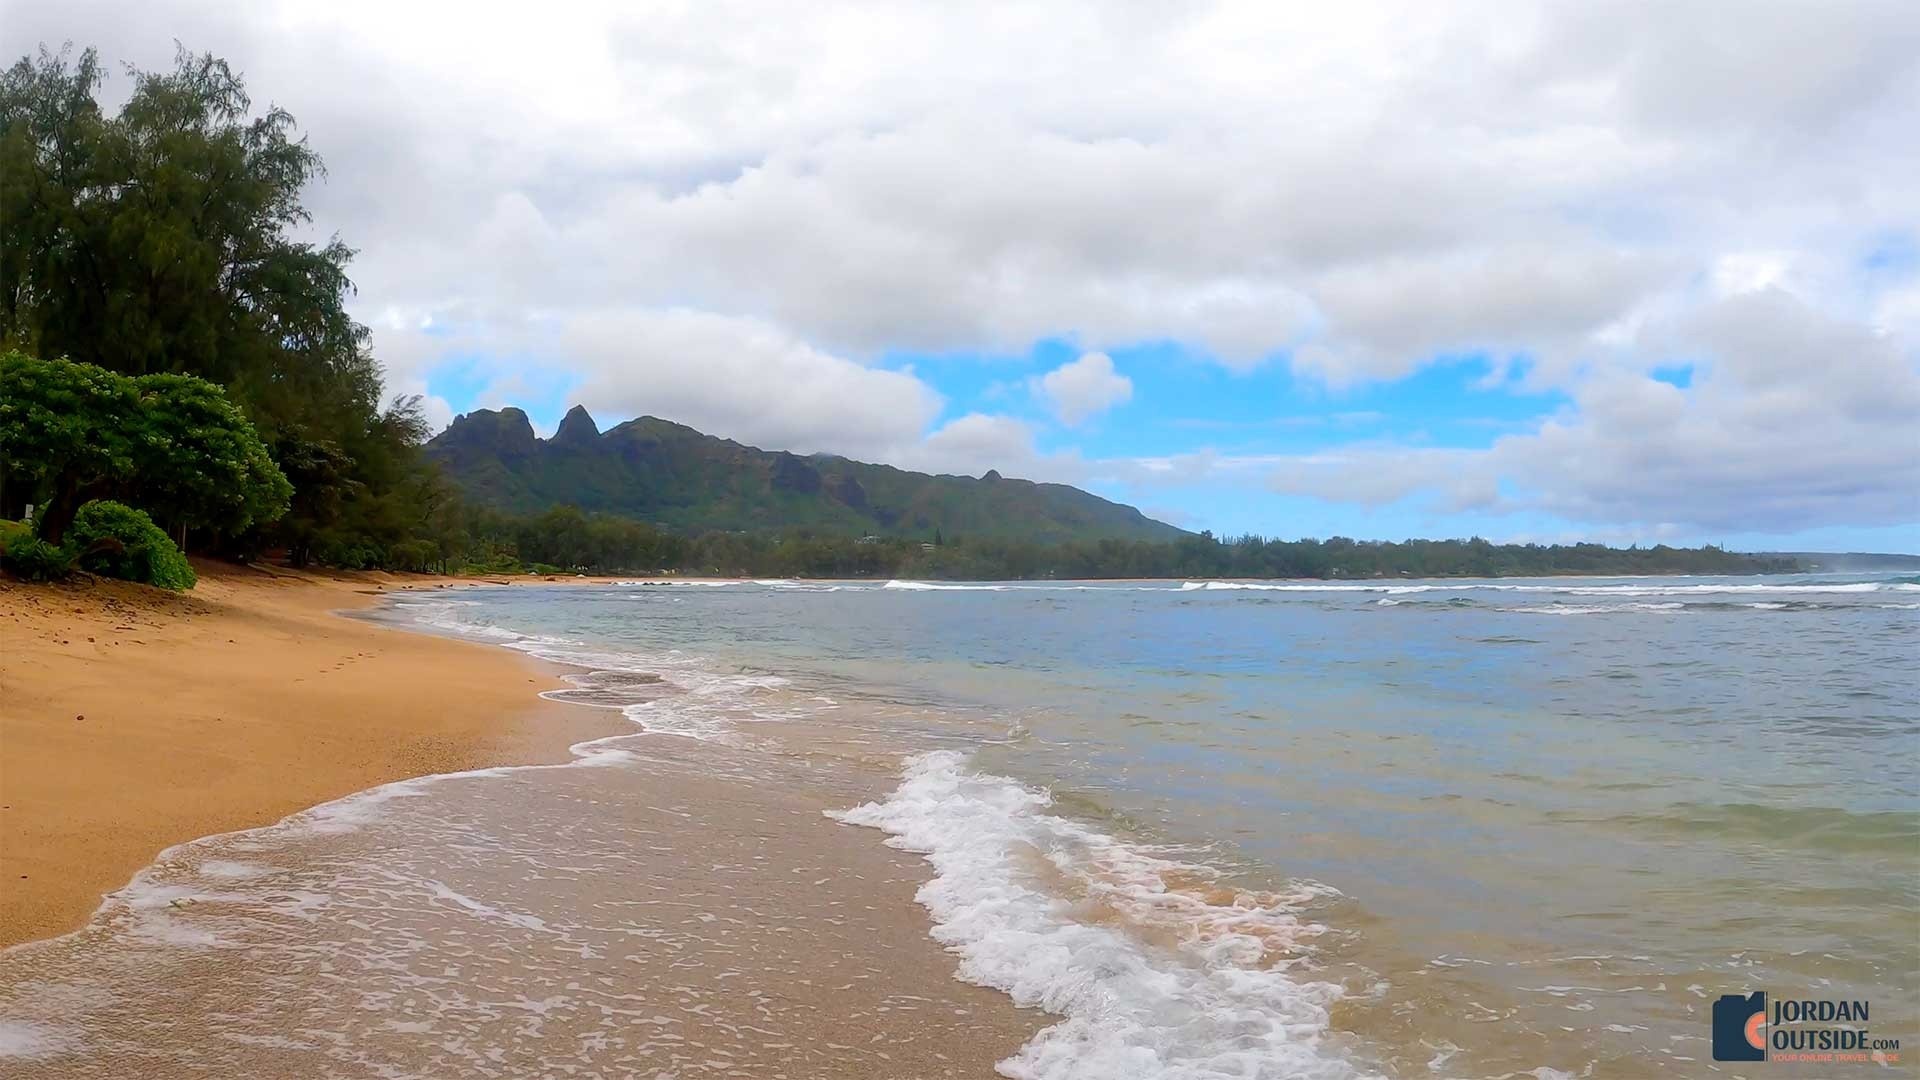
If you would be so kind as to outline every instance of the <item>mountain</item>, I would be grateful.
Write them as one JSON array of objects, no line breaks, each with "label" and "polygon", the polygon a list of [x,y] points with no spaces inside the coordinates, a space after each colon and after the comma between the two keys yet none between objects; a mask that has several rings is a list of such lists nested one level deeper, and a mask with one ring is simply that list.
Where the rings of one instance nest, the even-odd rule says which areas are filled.
[{"label": "mountain", "polygon": [[756,530],[806,526],[852,534],[986,536],[1047,542],[1090,539],[1171,540],[1186,532],[1071,486],[1005,478],[993,470],[980,477],[924,474],[827,455],[806,456],[761,450],[654,417],[642,417],[601,432],[584,407],[573,407],[550,439],[537,438],[526,415],[520,409],[478,410],[461,416],[427,445],[427,452],[472,501],[503,510],[525,513],[563,504],[634,518],[681,531]]}]

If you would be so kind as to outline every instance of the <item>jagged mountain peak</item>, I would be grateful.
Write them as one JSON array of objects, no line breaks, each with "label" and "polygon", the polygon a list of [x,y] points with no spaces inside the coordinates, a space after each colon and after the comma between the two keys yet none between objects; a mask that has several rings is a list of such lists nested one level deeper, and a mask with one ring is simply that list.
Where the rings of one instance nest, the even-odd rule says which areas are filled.
[{"label": "jagged mountain peak", "polygon": [[1041,542],[1092,539],[1175,539],[1185,532],[1068,485],[1005,480],[992,469],[981,478],[924,474],[832,456],[769,452],[651,416],[628,420],[602,433],[584,407],[574,406],[549,440],[536,440],[524,413],[517,409],[478,410],[459,418],[426,449],[471,500],[505,510],[534,513],[560,504],[629,517],[684,531],[811,528],[840,533],[915,536],[985,536]]},{"label": "jagged mountain peak", "polygon": [[592,442],[598,439],[601,433],[592,417],[583,405],[575,404],[565,415],[550,442],[557,445],[572,445]]}]

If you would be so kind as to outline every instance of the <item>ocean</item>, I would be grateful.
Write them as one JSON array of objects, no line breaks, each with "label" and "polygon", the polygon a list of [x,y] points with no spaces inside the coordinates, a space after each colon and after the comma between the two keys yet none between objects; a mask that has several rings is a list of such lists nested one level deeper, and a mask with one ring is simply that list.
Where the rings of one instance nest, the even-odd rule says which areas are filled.
[{"label": "ocean", "polygon": [[[935,962],[872,966],[859,978],[898,984],[883,1012],[939,999],[964,1040],[971,1000],[947,1009],[943,983],[1040,1011],[997,1060],[1003,1075],[1026,1078],[1622,1077],[1834,1074],[1834,1067],[1720,1065],[1710,1057],[1711,1006],[1722,993],[1871,1001],[1874,1035],[1920,1040],[1920,584],[1895,576],[1316,582],[672,582],[446,590],[395,598],[380,617],[517,649],[572,671],[556,699],[622,712],[636,732],[577,747],[573,765],[495,770],[379,788],[272,828],[175,848],[74,939],[0,955],[0,1051],[91,1076],[134,1062],[180,1064],[184,1029],[283,1054],[319,1075],[515,1075],[530,1060],[545,1074],[778,1075],[777,1036],[735,1029],[721,1058],[632,1041],[631,1029],[672,1018],[603,1004],[662,992],[596,960],[674,948],[647,893],[671,870],[686,926],[700,922],[694,879],[737,872],[743,889],[764,887],[788,829],[870,849],[926,911]],[[248,956],[247,997],[165,1025],[104,1019],[153,971],[198,972],[197,950]],[[756,844],[702,864],[647,821],[707,811],[661,794],[694,773],[753,798]],[[756,902],[742,935],[810,917],[831,937],[861,890],[819,860],[797,862]],[[731,984],[804,1006],[820,951],[738,957]],[[790,1043],[798,1077],[870,1050]],[[884,1054],[857,1074],[892,1076]]]}]

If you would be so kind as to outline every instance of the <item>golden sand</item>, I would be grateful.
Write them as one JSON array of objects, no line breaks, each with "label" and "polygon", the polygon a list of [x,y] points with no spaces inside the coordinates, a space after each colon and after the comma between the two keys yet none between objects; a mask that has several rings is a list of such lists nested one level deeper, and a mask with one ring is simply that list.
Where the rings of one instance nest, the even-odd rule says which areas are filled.
[{"label": "golden sand", "polygon": [[[880,793],[892,775],[843,768],[867,750],[835,746],[830,732],[788,732],[803,756],[652,735],[622,768],[523,773],[514,808],[568,838],[551,849],[472,851],[428,833],[418,854],[386,852],[373,882],[338,878],[363,836],[280,837],[267,855],[241,836],[202,841],[146,871],[185,893],[157,915],[119,900],[88,920],[101,901],[172,844],[257,825],[390,780],[486,765],[565,760],[568,744],[634,728],[614,712],[539,701],[558,674],[508,650],[407,632],[334,614],[397,590],[443,588],[447,579],[291,573],[207,565],[186,597],[109,581],[50,588],[0,584],[0,946],[81,931],[0,955],[0,1012],[38,1075],[306,1075],[400,1070],[407,1075],[550,1075],[566,1069],[639,1075],[984,1078],[1047,1021],[998,993],[959,982],[914,896],[926,864],[822,813]],[[437,798],[463,824],[494,788],[453,779]],[[208,878],[201,868],[235,857],[259,861],[264,879]],[[494,911],[466,895],[563,913],[558,926]],[[302,895],[328,898],[310,920],[290,917],[285,904]]]},{"label": "golden sand", "polygon": [[333,612],[372,605],[385,591],[443,587],[449,579],[372,574],[320,574],[197,563],[201,583],[188,595],[100,579],[52,587],[0,581],[0,947],[73,930],[114,889],[168,846],[206,835],[266,824],[300,809],[391,780],[488,764],[564,759],[567,744],[614,730],[606,714],[548,705],[534,695],[557,680],[538,664],[500,649],[393,630]]}]

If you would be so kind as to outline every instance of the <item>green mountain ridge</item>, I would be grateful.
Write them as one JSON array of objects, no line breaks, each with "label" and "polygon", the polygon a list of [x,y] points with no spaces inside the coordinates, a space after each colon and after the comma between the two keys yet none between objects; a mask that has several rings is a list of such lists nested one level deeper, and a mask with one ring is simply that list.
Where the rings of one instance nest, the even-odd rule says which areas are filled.
[{"label": "green mountain ridge", "polygon": [[575,405],[550,439],[539,439],[521,409],[479,410],[461,416],[427,444],[427,453],[470,500],[496,509],[526,514],[561,504],[636,519],[683,532],[748,531],[806,527],[847,534],[1001,538],[1047,543],[1099,539],[1168,541],[1189,533],[1069,485],[1004,478],[995,470],[978,477],[925,474],[823,454],[807,456],[760,449],[646,415],[601,432],[585,408]]}]

